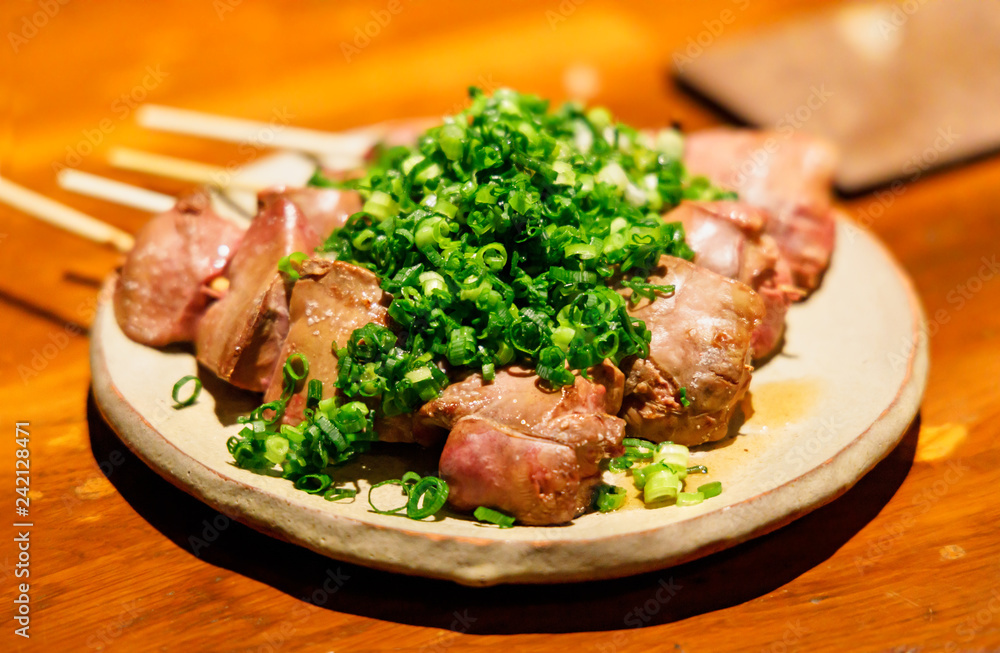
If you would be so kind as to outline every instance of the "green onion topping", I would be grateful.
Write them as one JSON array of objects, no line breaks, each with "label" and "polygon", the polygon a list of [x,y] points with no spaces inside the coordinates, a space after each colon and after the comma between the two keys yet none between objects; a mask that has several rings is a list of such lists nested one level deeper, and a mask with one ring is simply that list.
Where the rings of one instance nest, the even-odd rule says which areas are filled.
[{"label": "green onion topping", "polygon": [[627,492],[625,488],[618,486],[603,484],[598,488],[595,500],[595,505],[600,512],[608,512],[620,509],[624,505],[627,498]]},{"label": "green onion topping", "polygon": [[363,208],[331,235],[321,249],[378,273],[382,288],[394,298],[388,309],[395,330],[370,324],[355,331],[338,353],[338,388],[347,399],[376,398],[385,416],[408,412],[439,395],[450,379],[438,365],[473,369],[492,379],[496,368],[517,361],[532,368],[553,387],[572,385],[576,374],[608,358],[616,363],[631,355],[647,356],[651,334],[642,321],[630,316],[620,289],[630,289],[633,300],[673,292],[673,288],[645,281],[663,254],[692,258],[680,223],[666,223],[660,215],[686,198],[699,199],[729,196],[700,178],[689,178],[680,160],[679,134],[652,136],[613,121],[608,111],[568,104],[551,113],[546,102],[534,96],[501,89],[491,96],[471,88],[471,106],[423,134],[415,146],[382,149],[363,177],[347,182],[334,182],[317,173],[310,184],[357,188],[365,200]]},{"label": "green onion topping", "polygon": [[502,528],[511,528],[515,522],[515,518],[497,510],[483,506],[478,506],[474,512],[474,517],[479,521],[494,524]]},{"label": "green onion topping", "polygon": [[[174,385],[172,391],[172,397],[175,404],[174,408],[177,409],[189,406],[195,403],[202,389],[202,382],[195,376],[191,375],[187,375],[178,380]],[[183,387],[190,382],[193,382],[193,389],[191,393],[188,397],[181,399],[179,395]]]}]

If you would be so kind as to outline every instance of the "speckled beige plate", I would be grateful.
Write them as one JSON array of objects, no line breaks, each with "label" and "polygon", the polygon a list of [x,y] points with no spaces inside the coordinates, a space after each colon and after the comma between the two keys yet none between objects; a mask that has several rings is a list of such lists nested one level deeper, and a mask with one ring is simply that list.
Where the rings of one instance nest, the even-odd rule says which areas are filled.
[{"label": "speckled beige plate", "polygon": [[[171,409],[171,387],[180,376],[197,373],[196,361],[188,352],[153,350],[130,341],[118,330],[106,293],[91,333],[94,395],[107,420],[131,449],[167,480],[229,516],[262,531],[337,559],[389,570],[482,585],[509,582],[559,582],[615,577],[667,567],[729,547],[777,528],[841,495],[895,446],[918,409],[928,372],[928,353],[921,309],[908,279],[874,237],[839,219],[838,248],[821,289],[789,312],[785,350],[754,373],[751,391],[755,411],[735,437],[693,455],[696,462],[710,467],[710,477],[695,482],[723,481],[724,493],[695,507],[646,509],[636,502],[616,513],[584,515],[568,526],[497,529],[455,514],[422,522],[371,513],[365,500],[334,504],[293,489],[288,481],[234,468],[224,442],[239,429],[234,417],[252,407],[253,398],[208,381],[197,405],[181,410]],[[435,464],[414,447],[402,446],[337,473],[342,477],[358,476],[363,498],[371,481],[399,476],[408,466],[427,473]],[[624,475],[607,475],[612,483],[631,484]]]}]

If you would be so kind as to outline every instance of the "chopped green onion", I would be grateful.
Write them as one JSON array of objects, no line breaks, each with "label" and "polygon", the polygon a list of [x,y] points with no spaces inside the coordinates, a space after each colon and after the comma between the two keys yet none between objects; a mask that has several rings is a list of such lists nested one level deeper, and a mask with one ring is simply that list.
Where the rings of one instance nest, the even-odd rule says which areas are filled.
[{"label": "chopped green onion", "polygon": [[682,481],[675,475],[663,468],[655,469],[646,479],[643,490],[644,494],[644,503],[654,503],[665,499],[676,498],[683,485]]},{"label": "chopped green onion", "polygon": [[373,511],[379,514],[396,514],[407,508],[408,503],[405,503],[395,508],[387,509],[380,509],[374,503],[372,496],[375,490],[383,486],[392,485],[400,486],[406,496],[408,502],[409,498],[409,491],[408,487],[404,485],[400,479],[390,479],[377,483],[370,487],[368,495],[369,504]]},{"label": "chopped green onion", "polygon": [[409,499],[406,507],[407,515],[410,519],[419,520],[435,514],[445,505],[449,492],[448,484],[442,479],[432,476],[422,478],[413,485],[409,492]]},{"label": "chopped green onion", "polygon": [[483,506],[478,506],[473,513],[476,520],[497,525],[501,528],[511,528],[515,522],[515,518],[497,510]]},{"label": "chopped green onion", "polygon": [[[331,344],[337,363],[337,379],[309,379],[308,360],[296,355],[286,360],[280,397],[239,420],[243,428],[226,443],[238,467],[266,472],[279,465],[283,477],[317,493],[327,472],[369,450],[378,437],[374,419],[409,413],[436,397],[462,372],[480,372],[485,383],[495,379],[498,367],[516,363],[531,368],[553,390],[568,386],[604,359],[618,365],[630,357],[648,357],[652,331],[628,312],[630,302],[674,291],[671,286],[648,283],[650,276],[664,254],[693,260],[681,223],[664,221],[660,216],[685,199],[716,200],[735,196],[685,172],[680,137],[674,130],[652,136],[615,122],[608,110],[569,104],[552,111],[543,99],[502,88],[491,95],[470,88],[470,106],[427,131],[412,146],[376,146],[362,177],[332,180],[317,169],[309,185],[356,190],[365,202],[317,251],[373,271],[388,297],[388,326],[370,323],[352,331],[345,342]],[[624,456],[608,465],[614,470],[628,469],[638,461],[663,460],[632,472],[638,486],[658,472],[682,479],[688,471],[678,458],[657,458],[654,444],[629,438]],[[407,496],[407,512],[421,515],[446,499],[446,485],[410,475],[397,482]],[[308,255],[295,251],[277,264],[286,282],[299,279]],[[303,411],[299,424],[285,424],[294,407]],[[687,390],[680,388],[678,401],[687,407]],[[326,486],[324,497],[342,496]]]},{"label": "chopped green onion", "polygon": [[299,280],[301,272],[301,265],[309,256],[302,252],[294,252],[285,256],[279,260],[277,267],[279,271],[293,281]]},{"label": "chopped green onion", "polygon": [[[646,281],[663,254],[693,259],[680,223],[667,223],[659,216],[689,195],[708,197],[726,195],[702,181],[691,182],[679,158],[675,134],[656,140],[614,122],[606,108],[583,109],[572,103],[552,112],[541,98],[502,89],[491,95],[474,90],[470,107],[424,133],[413,146],[380,148],[364,176],[349,183],[366,197],[365,206],[327,239],[321,250],[374,271],[393,300],[387,309],[395,327],[394,340],[385,347],[361,346],[358,336],[338,352],[337,393],[348,399],[372,399],[385,416],[409,412],[438,395],[450,382],[439,363],[490,374],[488,365],[526,364],[554,388],[571,385],[577,375],[606,358],[617,364],[629,356],[647,356],[651,334],[641,321],[630,316],[619,290],[630,287],[635,298],[672,290]],[[561,350],[558,361],[549,352]]]},{"label": "chopped green onion", "polygon": [[325,500],[333,502],[342,499],[348,498],[352,499],[356,497],[358,492],[356,489],[344,488],[330,488],[324,492],[323,497]]},{"label": "chopped green onion", "polygon": [[332,481],[329,476],[322,474],[309,474],[299,477],[294,484],[296,488],[311,494],[316,494],[324,492],[330,485]]},{"label": "chopped green onion", "polygon": [[688,492],[678,492],[676,500],[676,506],[692,506],[697,505],[703,502],[705,498],[701,492],[690,493]]},{"label": "chopped green onion", "polygon": [[632,467],[634,463],[628,456],[619,456],[621,457],[612,458],[609,463],[609,469],[613,472],[623,472]]},{"label": "chopped green onion", "polygon": [[677,444],[670,442],[665,442],[657,445],[653,458],[654,462],[657,462],[674,465],[687,469],[689,456],[689,450],[686,446]]},{"label": "chopped green onion", "polygon": [[721,495],[722,489],[722,483],[718,481],[705,484],[698,487],[697,490],[705,499]]},{"label": "chopped green onion", "polygon": [[283,462],[289,450],[289,440],[279,435],[273,435],[265,439],[265,451],[264,456],[273,464],[279,464]]},{"label": "chopped green onion", "polygon": [[624,505],[627,498],[627,492],[625,488],[606,484],[602,484],[598,489],[595,502],[596,506],[600,512],[608,512],[620,509]]},{"label": "chopped green onion", "polygon": [[[199,395],[202,388],[202,382],[195,376],[189,375],[181,378],[174,385],[172,391],[172,397],[175,404],[174,408],[176,409],[189,406],[195,403]],[[193,382],[193,389],[190,395],[182,400],[179,395],[183,387],[190,382]]]},{"label": "chopped green onion", "polygon": [[644,467],[636,468],[632,470],[633,483],[637,489],[644,489],[648,476],[650,475],[655,471],[664,469],[659,464],[652,464]]},{"label": "chopped green onion", "polygon": [[298,382],[306,378],[309,371],[309,365],[308,361],[304,355],[300,353],[294,353],[287,358],[283,370],[284,375],[293,381]]}]

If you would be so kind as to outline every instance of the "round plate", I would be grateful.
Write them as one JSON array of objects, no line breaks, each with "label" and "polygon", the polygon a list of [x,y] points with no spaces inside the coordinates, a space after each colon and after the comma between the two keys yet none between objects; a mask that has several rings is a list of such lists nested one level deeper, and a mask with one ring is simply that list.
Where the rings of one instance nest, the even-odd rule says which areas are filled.
[{"label": "round plate", "polygon": [[[92,331],[91,356],[95,399],[110,425],[137,455],[167,480],[230,517],[330,557],[377,568],[480,585],[513,582],[561,582],[617,577],[676,565],[769,532],[840,496],[896,445],[918,410],[928,371],[928,352],[922,310],[908,279],[876,239],[841,217],[837,228],[837,249],[821,289],[789,311],[785,349],[754,373],[751,389],[753,411],[736,436],[693,453],[693,460],[710,468],[708,477],[689,476],[688,487],[715,480],[723,481],[724,493],[697,506],[646,509],[635,499],[619,512],[586,514],[567,526],[499,529],[455,513],[421,522],[371,512],[366,500],[368,484],[399,476],[408,469],[431,474],[437,465],[432,453],[413,445],[384,445],[386,450],[335,472],[337,480],[359,479],[360,493],[355,501],[333,503],[294,489],[288,480],[235,468],[224,442],[241,428],[235,417],[252,409],[258,399],[201,374],[206,387],[195,406],[173,410],[170,391],[176,379],[199,371],[190,350],[149,348],[130,341],[117,327],[106,289]],[[631,487],[628,476],[607,474],[606,480]]]}]

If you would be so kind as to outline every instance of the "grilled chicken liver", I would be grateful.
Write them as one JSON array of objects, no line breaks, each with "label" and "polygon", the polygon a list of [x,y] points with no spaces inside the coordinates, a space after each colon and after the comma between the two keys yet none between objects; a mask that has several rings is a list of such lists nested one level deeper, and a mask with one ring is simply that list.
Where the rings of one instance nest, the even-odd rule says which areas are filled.
[{"label": "grilled chicken liver", "polygon": [[718,128],[691,133],[686,137],[684,160],[690,173],[706,176],[716,184],[737,191],[742,201],[768,210],[773,216],[765,230],[775,238],[783,256],[788,262],[796,284],[805,292],[815,289],[828,265],[834,245],[835,225],[830,202],[830,191],[836,159],[835,151],[824,141],[801,134],[788,135],[775,132]]},{"label": "grilled chicken liver", "polygon": [[[309,363],[309,378],[323,381],[325,397],[332,396],[338,373],[337,358],[332,348],[332,342],[343,348],[353,331],[371,322],[386,326],[386,311],[390,298],[380,289],[377,276],[370,271],[348,263],[311,258],[302,264],[299,280],[295,282],[291,292],[288,312],[289,328],[278,358],[280,364],[275,367],[265,395],[265,401],[272,401],[281,397],[283,386],[283,362],[290,356],[297,353],[304,355]],[[289,400],[285,415],[285,422],[296,424],[302,420],[302,411],[305,406],[305,384]]]},{"label": "grilled chicken liver", "polygon": [[[707,269],[678,258],[663,256],[650,281],[654,283],[675,286],[673,294],[657,296],[653,302],[643,299],[629,310],[630,314],[643,320],[652,333],[649,358],[623,361],[622,370],[625,374],[624,397],[621,415],[626,421],[630,434],[657,442],[671,441],[690,446],[723,438],[738,402],[744,396],[750,381],[750,344],[752,334],[764,317],[764,304],[760,297],[745,284],[725,278]],[[682,387],[689,405],[685,406],[681,398]]]},{"label": "grilled chicken liver", "polygon": [[281,348],[289,328],[287,287],[276,267],[281,258],[297,251],[309,252],[317,245],[319,237],[296,205],[279,194],[264,194],[261,210],[248,229],[226,272],[230,285],[227,293],[206,312],[198,327],[196,346],[198,360],[218,376],[238,387],[254,391],[264,391],[279,360]]},{"label": "grilled chicken liver", "polygon": [[592,382],[578,376],[574,385],[554,391],[543,388],[533,371],[514,366],[499,370],[493,383],[485,383],[477,373],[449,386],[440,397],[423,406],[414,417],[414,434],[418,439],[429,440],[435,432],[442,434],[451,429],[440,460],[440,474],[452,486],[448,501],[458,509],[471,509],[483,505],[506,511],[525,524],[553,524],[569,521],[589,506],[593,487],[599,480],[598,463],[607,456],[620,455],[625,422],[614,416],[620,406],[624,377],[618,369],[606,362],[592,370]]},{"label": "grilled chicken liver", "polygon": [[126,258],[114,291],[114,308],[117,321],[124,333],[133,340],[152,347],[194,340],[197,325],[210,298],[206,285],[222,273],[232,253],[240,241],[244,230],[212,212],[208,194],[199,192],[180,200],[172,210],[154,217],[137,233],[135,245]]},{"label": "grilled chicken liver", "polygon": [[682,222],[685,230],[687,243],[695,252],[695,263],[721,275],[741,282],[749,286],[759,294],[764,302],[765,314],[762,322],[753,332],[751,343],[752,356],[757,360],[773,352],[779,343],[784,330],[784,320],[790,303],[800,295],[795,288],[787,262],[783,259],[773,238],[764,232],[770,215],[765,211],[740,202],[720,201],[716,202],[685,202],[665,216],[665,220]]},{"label": "grilled chicken liver", "polygon": [[306,186],[301,188],[275,188],[268,192],[283,196],[295,204],[301,211],[314,230],[318,238],[317,245],[327,238],[333,230],[344,226],[348,218],[362,208],[361,196],[355,191],[350,191]]}]

